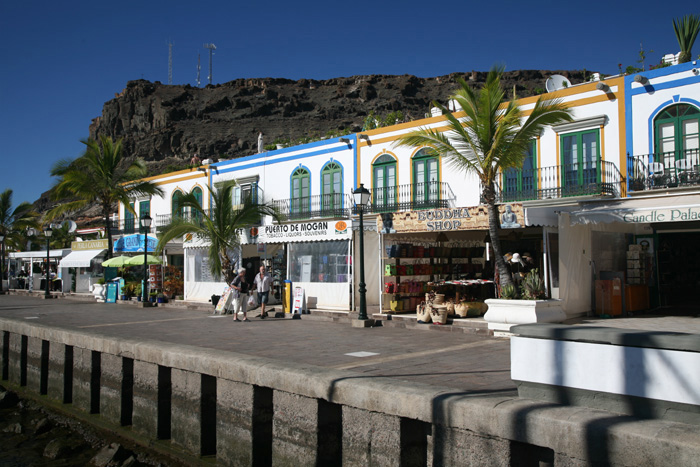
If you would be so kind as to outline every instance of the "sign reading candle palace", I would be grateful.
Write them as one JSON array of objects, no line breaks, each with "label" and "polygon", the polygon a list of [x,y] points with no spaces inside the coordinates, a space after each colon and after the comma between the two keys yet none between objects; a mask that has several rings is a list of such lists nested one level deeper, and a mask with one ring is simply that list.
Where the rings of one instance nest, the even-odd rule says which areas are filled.
[{"label": "sign reading candle palace", "polygon": [[[384,234],[418,232],[472,230],[488,230],[488,215],[487,206],[481,206],[445,209],[438,209],[378,214],[378,225],[380,232]],[[499,220],[502,228],[518,228],[523,227],[523,211],[522,204],[499,205]]]}]

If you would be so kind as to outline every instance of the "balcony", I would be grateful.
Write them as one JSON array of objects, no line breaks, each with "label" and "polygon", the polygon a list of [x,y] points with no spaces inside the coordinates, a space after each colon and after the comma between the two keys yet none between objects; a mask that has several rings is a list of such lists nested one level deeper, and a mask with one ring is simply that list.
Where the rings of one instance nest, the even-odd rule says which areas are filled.
[{"label": "balcony", "polygon": [[601,195],[622,197],[626,195],[626,186],[617,166],[610,162],[600,160],[595,162],[582,164],[567,164],[527,170],[512,170],[499,177],[496,183],[496,201],[500,203],[517,202],[533,200],[554,199],[577,196],[592,196]]},{"label": "balcony", "polygon": [[628,156],[629,188],[630,192],[659,189],[678,188],[700,185],[700,149],[688,149],[661,153],[657,153],[633,156]]},{"label": "balcony", "polygon": [[433,182],[402,185],[390,187],[374,188],[370,190],[371,194],[370,206],[365,209],[365,213],[376,213],[406,211],[455,207],[456,198],[447,182]]},{"label": "balcony", "polygon": [[351,209],[353,202],[351,196],[346,194],[336,193],[334,194],[324,195],[278,200],[274,200],[270,203],[278,210],[281,221],[294,220],[305,220],[317,218],[334,218],[345,219],[349,218]]},{"label": "balcony", "polygon": [[[143,233],[143,229],[140,225],[138,219],[132,218],[130,219],[115,219],[109,221],[110,229],[112,235],[127,235],[139,233]],[[157,230],[153,223],[149,229],[148,233],[153,233]]]}]

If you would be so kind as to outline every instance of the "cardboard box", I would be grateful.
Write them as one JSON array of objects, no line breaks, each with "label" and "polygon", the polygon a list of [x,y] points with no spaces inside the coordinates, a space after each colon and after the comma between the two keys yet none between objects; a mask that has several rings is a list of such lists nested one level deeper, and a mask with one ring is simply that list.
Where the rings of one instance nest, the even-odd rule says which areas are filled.
[{"label": "cardboard box", "polygon": [[637,260],[641,259],[641,255],[642,255],[641,251],[628,251],[627,254],[627,259],[630,260]]},{"label": "cardboard box", "polygon": [[628,251],[642,251],[642,249],[641,245],[635,244],[631,244],[633,245],[629,245]]},{"label": "cardboard box", "polygon": [[638,269],[629,269],[627,272],[627,276],[630,278],[637,278],[641,277],[640,270]]},{"label": "cardboard box", "polygon": [[641,260],[628,260],[627,263],[627,268],[630,269],[637,269],[644,268],[644,266]]}]

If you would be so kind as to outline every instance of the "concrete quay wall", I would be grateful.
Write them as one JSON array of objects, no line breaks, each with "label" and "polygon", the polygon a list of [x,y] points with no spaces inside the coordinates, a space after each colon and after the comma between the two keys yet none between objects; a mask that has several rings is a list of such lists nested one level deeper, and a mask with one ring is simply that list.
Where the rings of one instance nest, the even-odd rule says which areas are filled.
[{"label": "concrete quay wall", "polygon": [[233,353],[153,341],[114,339],[81,331],[68,330],[0,318],[0,342],[2,350],[2,378],[8,385],[84,414],[86,419],[102,426],[126,427],[145,444],[165,445],[209,464],[215,459],[219,465],[376,465],[380,466],[475,465],[500,466],[527,465],[579,466],[590,465],[700,466],[700,427],[661,420],[642,420],[598,410],[509,397],[471,395],[466,392]]}]

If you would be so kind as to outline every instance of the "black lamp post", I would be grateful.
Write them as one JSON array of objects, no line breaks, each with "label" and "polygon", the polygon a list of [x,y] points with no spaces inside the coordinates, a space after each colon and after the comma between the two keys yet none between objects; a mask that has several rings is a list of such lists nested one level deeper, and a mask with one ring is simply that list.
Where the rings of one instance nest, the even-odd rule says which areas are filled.
[{"label": "black lamp post", "polygon": [[148,246],[148,239],[147,235],[150,229],[152,218],[147,214],[141,218],[141,225],[143,229],[144,233],[144,277],[142,299],[142,301],[145,305],[148,301],[148,264],[147,260]]},{"label": "black lamp post", "polygon": [[359,251],[360,269],[360,273],[359,292],[360,296],[359,313],[358,320],[368,320],[366,305],[366,290],[364,264],[364,239],[363,216],[364,207],[368,204],[370,197],[370,192],[361,184],[357,189],[353,191],[353,196],[355,204],[359,211],[360,247]]},{"label": "black lamp post", "polygon": [[4,234],[0,234],[0,294],[5,294],[3,286],[4,276],[4,241],[5,237]]},{"label": "black lamp post", "polygon": [[50,239],[52,235],[52,229],[50,225],[43,230],[47,243],[46,245],[47,249],[46,273],[45,288],[45,298],[48,299],[51,297],[49,289],[50,279]]}]

